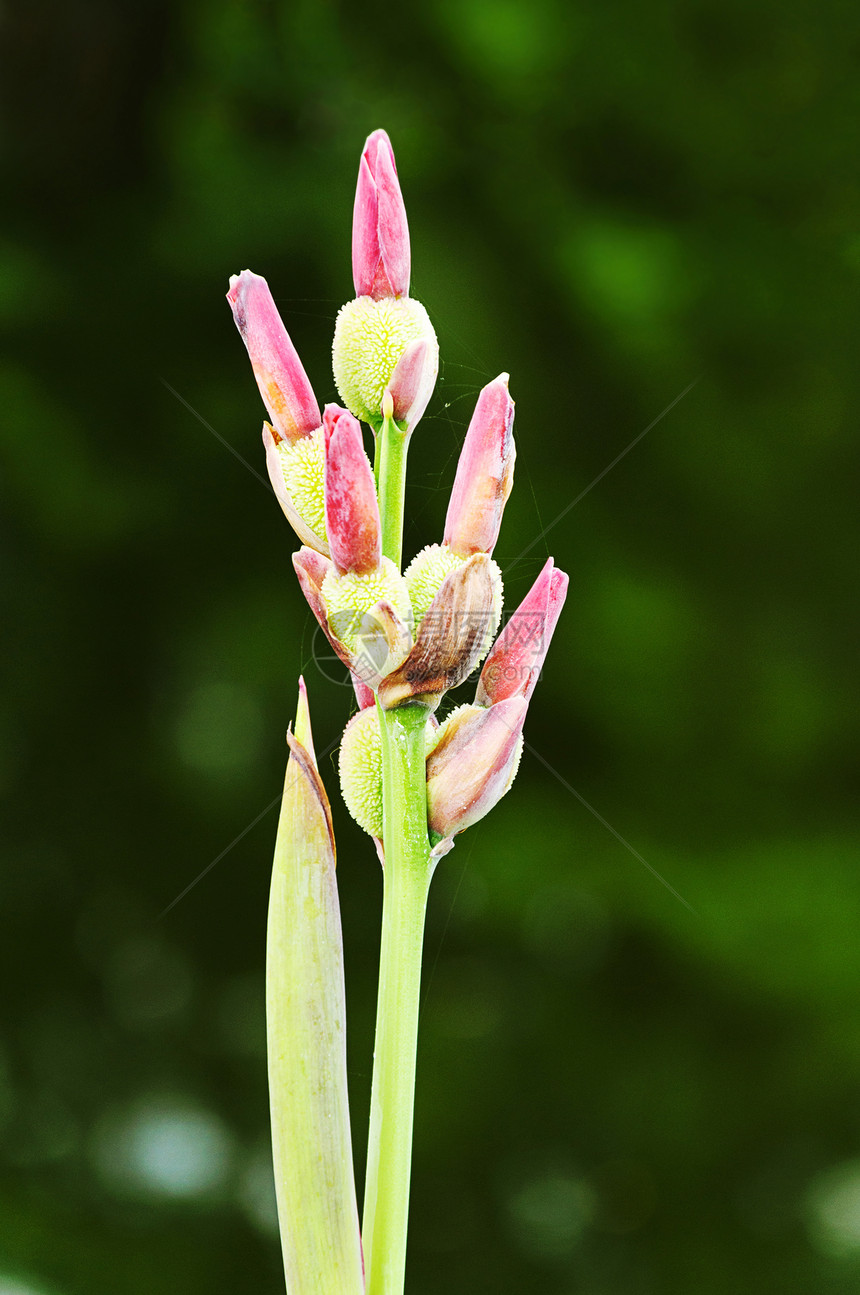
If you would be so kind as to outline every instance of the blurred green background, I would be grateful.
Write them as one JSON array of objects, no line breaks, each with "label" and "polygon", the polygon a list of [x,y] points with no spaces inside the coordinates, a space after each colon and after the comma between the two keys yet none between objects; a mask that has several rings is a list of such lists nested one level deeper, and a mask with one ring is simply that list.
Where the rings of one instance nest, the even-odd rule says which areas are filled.
[{"label": "blurred green background", "polygon": [[[439,538],[460,441],[480,386],[505,369],[517,402],[518,474],[498,549],[513,607],[550,552],[571,577],[570,597],[526,725],[530,746],[513,792],[440,866],[431,896],[420,1056],[408,1288],[412,1295],[687,1295],[691,1292],[860,1292],[860,826],[857,814],[857,339],[860,332],[860,182],[857,161],[860,25],[854,5],[701,0],[566,4],[559,0],[431,0],[410,10],[327,1],[35,2],[2,14],[5,195],[0,238],[2,606],[6,685],[0,711],[0,777],[5,803],[0,1074],[0,1295],[219,1295],[283,1291],[269,1174],[262,987],[268,865],[298,671],[308,679],[318,749],[337,742],[352,696],[315,667],[313,626],[289,565],[294,540],[275,503],[235,455],[262,471],[261,405],[224,297],[228,275],[248,266],[267,277],[321,400],[334,398],[328,351],[336,309],[352,294],[349,227],[358,157],[367,132],[385,125],[395,145],[413,237],[413,292],[429,308],[443,348],[439,388],[413,444],[407,551]],[[322,768],[334,805],[345,933],[356,1156],[363,1177],[381,888],[374,850],[343,811],[331,754]],[[694,379],[699,381],[575,507],[556,518]]]}]

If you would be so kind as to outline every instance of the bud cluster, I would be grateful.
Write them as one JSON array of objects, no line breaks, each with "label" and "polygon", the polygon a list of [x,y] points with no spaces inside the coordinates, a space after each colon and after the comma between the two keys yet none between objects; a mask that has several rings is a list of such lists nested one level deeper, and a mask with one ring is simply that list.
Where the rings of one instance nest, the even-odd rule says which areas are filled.
[{"label": "bud cluster", "polygon": [[[231,279],[228,297],[271,422],[262,427],[267,469],[278,502],[303,544],[292,560],[303,592],[331,647],[351,673],[360,709],[344,733],[340,763],[342,788],[350,812],[372,837],[382,838],[382,759],[378,711],[419,704],[427,710],[427,823],[438,854],[449,848],[455,835],[482,817],[510,787],[519,761],[526,710],[565,597],[568,578],[549,560],[528,595],[497,637],[502,611],[502,577],[492,557],[513,480],[515,452],[513,436],[514,405],[504,373],[481,390],[460,456],[441,543],[426,546],[402,572],[384,552],[375,472],[365,451],[359,418],[369,424],[378,446],[383,434],[401,438],[403,449],[426,408],[438,371],[438,342],[424,306],[409,296],[411,259],[408,226],[392,148],[384,130],[371,134],[362,153],[354,210],[352,252],[356,297],[338,313],[333,344],[333,376],[344,407],[329,403],[322,412],[264,279],[247,270]],[[434,715],[446,692],[461,683],[484,661],[473,704],[458,707],[439,725]]]}]

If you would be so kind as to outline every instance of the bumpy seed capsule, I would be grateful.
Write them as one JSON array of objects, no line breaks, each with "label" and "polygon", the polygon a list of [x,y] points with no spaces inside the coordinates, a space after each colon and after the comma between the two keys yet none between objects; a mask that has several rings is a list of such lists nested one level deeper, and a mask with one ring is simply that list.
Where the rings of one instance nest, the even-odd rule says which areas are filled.
[{"label": "bumpy seed capsule", "polygon": [[[348,811],[363,830],[379,841],[383,836],[382,745],[377,709],[373,707],[359,712],[351,718],[344,732],[339,753],[339,769],[342,794]],[[425,737],[428,756],[435,746],[440,730],[432,715],[428,720]]]},{"label": "bumpy seed capsule", "polygon": [[[334,377],[341,399],[356,417],[372,423],[379,423],[384,393],[391,383],[398,364],[411,342],[425,341],[432,357],[438,357],[438,343],[426,309],[420,302],[408,297],[375,299],[367,294],[345,304],[337,315],[332,353]],[[436,362],[435,358],[428,371],[435,375]]]},{"label": "bumpy seed capsule", "polygon": [[[428,545],[418,553],[406,569],[404,576],[411,600],[416,631],[422,623],[445,578],[453,572],[462,568],[470,559],[454,552],[446,545]],[[492,590],[491,614],[488,621],[487,638],[482,656],[488,651],[501,619],[503,599],[503,587],[501,570],[492,559],[488,559],[487,570],[489,574]]]}]

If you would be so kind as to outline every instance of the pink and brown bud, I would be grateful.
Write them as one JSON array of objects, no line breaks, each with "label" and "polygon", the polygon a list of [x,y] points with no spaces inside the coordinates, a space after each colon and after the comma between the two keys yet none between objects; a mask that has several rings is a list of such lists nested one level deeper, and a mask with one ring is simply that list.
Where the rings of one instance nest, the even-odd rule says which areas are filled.
[{"label": "pink and brown bud", "polygon": [[407,220],[392,148],[387,133],[381,129],[372,133],[366,141],[361,159],[354,208],[352,250],[354,283],[357,297],[370,296],[378,300],[384,297],[399,297],[408,295],[410,274],[410,246]]},{"label": "pink and brown bud", "polygon": [[416,701],[434,711],[445,692],[463,682],[475,667],[486,649],[488,628],[493,622],[496,587],[492,561],[483,554],[478,554],[446,576],[423,618],[415,644],[401,665],[383,678],[379,688],[379,699],[387,710]]},{"label": "pink and brown bud", "polygon": [[481,391],[462,449],[446,518],[444,543],[458,554],[467,555],[478,552],[491,553],[498,539],[504,507],[512,486],[515,452],[513,436],[514,404],[508,392],[509,375],[503,373]]},{"label": "pink and brown bud", "polygon": [[[391,415],[398,424],[405,424],[407,433],[411,432],[424,413],[435,386],[438,373],[438,342],[425,337],[409,343],[395,368],[386,391],[391,399]],[[382,411],[385,416],[387,403],[384,395]]]},{"label": "pink and brown bud", "polygon": [[494,807],[509,788],[517,770],[522,747],[521,734],[527,708],[526,700],[516,696],[487,709],[467,705],[454,711],[441,726],[438,740],[427,761],[428,825],[432,833],[443,839],[450,838],[481,819]]},{"label": "pink and brown bud", "polygon": [[233,312],[235,322],[248,350],[257,384],[275,430],[280,438],[290,442],[313,433],[321,424],[319,407],[307,376],[278,312],[265,279],[245,269],[240,275],[231,277],[227,299]]},{"label": "pink and brown bud", "polygon": [[338,575],[349,571],[362,575],[378,569],[381,561],[381,533],[379,509],[372,469],[364,449],[360,425],[353,415],[331,403],[325,407],[323,423],[325,434],[325,515],[327,536],[335,569]]},{"label": "pink and brown bud", "polygon": [[565,600],[568,586],[568,575],[554,566],[553,558],[549,558],[537,579],[519,607],[511,616],[490,651],[481,673],[476,694],[476,704],[483,706],[491,706],[517,695],[528,701],[534,690]]}]

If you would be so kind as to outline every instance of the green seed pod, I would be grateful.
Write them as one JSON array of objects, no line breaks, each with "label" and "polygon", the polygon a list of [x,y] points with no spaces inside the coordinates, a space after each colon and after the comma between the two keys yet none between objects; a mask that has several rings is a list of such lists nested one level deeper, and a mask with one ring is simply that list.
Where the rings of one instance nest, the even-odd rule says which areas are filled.
[{"label": "green seed pod", "polygon": [[321,587],[330,629],[351,653],[356,650],[360,633],[363,629],[363,619],[379,601],[388,601],[407,626],[411,623],[412,611],[408,590],[403,577],[389,559],[382,558],[380,568],[364,574],[348,572],[339,575],[332,569],[328,571]]},{"label": "green seed pod", "polygon": [[327,539],[325,523],[324,488],[324,460],[325,456],[324,429],[320,427],[308,436],[298,438],[291,442],[283,440],[277,444],[277,453],[287,491],[303,521],[322,539]]},{"label": "green seed pod", "polygon": [[[418,553],[403,573],[412,605],[416,634],[433,600],[447,575],[464,566],[469,558],[455,553],[446,545],[435,544],[427,546]],[[479,659],[483,659],[495,638],[501,618],[503,601],[503,586],[500,568],[492,559],[488,559],[493,592],[492,597],[492,614],[485,644]]]},{"label": "green seed pod", "polygon": [[375,705],[358,712],[350,719],[343,734],[339,757],[339,770],[342,795],[348,811],[362,829],[373,837],[381,838],[383,825],[382,786],[382,753],[379,723]]},{"label": "green seed pod", "polygon": [[[362,829],[372,836],[381,839],[383,834],[382,763],[382,746],[378,715],[375,705],[355,714],[346,726],[340,747],[339,768],[342,795],[348,811]],[[425,730],[427,755],[432,752],[438,739],[439,727],[434,717],[430,716]]]},{"label": "green seed pod", "polygon": [[438,350],[435,333],[426,310],[420,302],[408,297],[375,299],[369,296],[363,296],[343,305],[337,316],[333,344],[333,370],[338,391],[346,407],[357,417],[367,422],[378,423],[381,415],[382,397],[397,364],[409,343],[426,338]]}]

